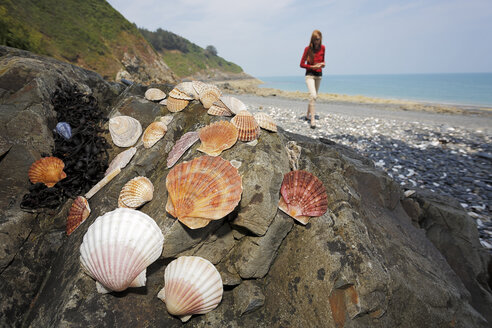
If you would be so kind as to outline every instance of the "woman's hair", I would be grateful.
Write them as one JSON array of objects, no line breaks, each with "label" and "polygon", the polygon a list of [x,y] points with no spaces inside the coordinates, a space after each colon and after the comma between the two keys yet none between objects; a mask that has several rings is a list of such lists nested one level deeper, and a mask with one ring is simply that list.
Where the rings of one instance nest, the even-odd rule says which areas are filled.
[{"label": "woman's hair", "polygon": [[314,30],[312,33],[310,41],[309,48],[307,56],[307,60],[308,64],[312,64],[314,61],[314,53],[319,50],[319,48],[315,49],[315,45],[314,42],[315,38],[319,38],[320,39],[320,43],[319,44],[321,48],[322,40],[322,33],[318,30]]}]

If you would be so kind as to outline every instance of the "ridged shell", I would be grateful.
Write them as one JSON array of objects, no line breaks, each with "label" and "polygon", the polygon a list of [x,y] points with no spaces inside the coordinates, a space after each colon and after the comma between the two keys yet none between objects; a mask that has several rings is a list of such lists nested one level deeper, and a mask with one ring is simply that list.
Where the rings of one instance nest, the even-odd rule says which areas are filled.
[{"label": "ridged shell", "polygon": [[323,215],[327,210],[327,194],[322,182],[312,174],[306,171],[300,170],[296,170],[285,174],[281,187],[281,195],[279,203],[279,208],[284,212],[298,221],[305,225],[308,221],[310,217],[317,217]]},{"label": "ridged shell", "polygon": [[215,102],[220,99],[221,94],[220,90],[216,87],[212,85],[208,85],[210,86],[204,90],[199,94],[200,100],[202,102],[203,106],[205,109],[209,109],[212,105]]},{"label": "ridged shell", "polygon": [[45,184],[49,188],[54,186],[58,182],[63,179],[67,177],[66,173],[63,171],[64,167],[64,162],[60,159],[56,157],[45,157],[38,160],[32,164],[28,172],[28,176],[31,182],[35,184],[40,182]]},{"label": "ridged shell", "polygon": [[178,99],[170,96],[167,100],[166,107],[167,105],[167,109],[171,112],[178,112],[182,110],[188,105],[189,101],[189,100]]},{"label": "ridged shell", "polygon": [[155,88],[148,88],[145,93],[145,97],[147,100],[154,101],[159,101],[165,98],[166,96],[166,95],[162,90]]},{"label": "ridged shell", "polygon": [[175,144],[171,150],[168,155],[167,162],[167,168],[172,167],[179,159],[195,142],[199,140],[199,133],[195,131],[191,131],[184,134]]},{"label": "ridged shell", "polygon": [[207,260],[200,257],[192,256],[182,256],[168,264],[164,274],[165,286],[162,288],[157,297],[166,303],[166,308],[171,315],[179,316],[183,322],[188,321],[193,314],[204,314],[209,312],[216,308],[221,301],[223,293],[223,286],[220,274],[213,264]]},{"label": "ridged shell", "polygon": [[134,145],[142,134],[142,127],[139,121],[129,116],[118,116],[110,119],[109,122],[109,130],[114,144],[119,147],[129,147]]},{"label": "ridged shell", "polygon": [[145,286],[146,278],[146,268],[161,256],[164,238],[161,230],[152,218],[140,211],[124,208],[118,208],[97,218],[87,231],[83,238],[83,242],[80,247],[80,261],[84,269],[91,277],[95,279],[98,292],[105,293],[113,291],[122,291],[129,287],[138,287]]},{"label": "ridged shell", "polygon": [[257,139],[260,133],[260,128],[258,124],[252,114],[245,110],[238,113],[231,121],[238,129],[239,133],[237,138],[242,141],[251,141]]},{"label": "ridged shell", "polygon": [[66,226],[66,234],[69,235],[83,222],[85,221],[90,214],[91,210],[87,199],[82,196],[78,196],[73,202],[68,214]]},{"label": "ridged shell", "polygon": [[195,99],[195,93],[193,88],[191,87],[192,92],[194,93],[190,93],[188,89],[185,85],[179,84],[176,87],[170,91],[169,96],[178,99],[186,100],[190,101]]},{"label": "ridged shell", "polygon": [[238,129],[231,123],[227,121],[220,121],[211,124],[199,130],[199,137],[201,141],[201,146],[197,149],[211,156],[218,156],[222,151],[227,149],[233,146],[236,142],[238,138]]},{"label": "ridged shell", "polygon": [[138,148],[134,147],[130,148],[121,152],[113,159],[109,165],[107,170],[105,171],[105,175],[107,175],[111,172],[118,167],[121,169],[125,167],[131,160],[135,154]]},{"label": "ridged shell", "polygon": [[161,122],[152,122],[146,129],[143,134],[142,139],[143,144],[145,148],[149,148],[151,147],[156,143],[164,136],[167,131],[167,126],[165,123]]},{"label": "ridged shell", "polygon": [[168,192],[168,197],[166,208],[169,214],[176,218],[191,229],[201,228],[207,225],[210,220],[217,220],[222,218],[228,214],[236,207],[240,200],[242,191],[242,182],[237,169],[232,166],[229,162],[220,157],[202,156],[191,161],[180,163],[169,172],[166,179],[166,185]]},{"label": "ridged shell", "polygon": [[210,115],[217,116],[232,116],[233,114],[222,102],[218,101],[217,101],[212,104],[212,106],[208,109],[207,113]]},{"label": "ridged shell", "polygon": [[193,82],[183,82],[176,85],[175,89],[176,89],[188,95],[188,96],[192,97],[193,100],[197,100],[199,99],[199,95],[198,94],[193,86]]},{"label": "ridged shell", "polygon": [[129,180],[123,187],[120,193],[118,201],[118,207],[137,208],[149,201],[153,198],[154,187],[152,183],[148,178],[141,176]]},{"label": "ridged shell", "polygon": [[247,110],[246,106],[243,102],[236,98],[231,96],[222,96],[219,98],[219,102],[220,102],[226,107],[234,114],[237,115],[240,111]]},{"label": "ridged shell", "polygon": [[57,133],[61,136],[66,140],[70,140],[70,139],[72,136],[72,132],[70,124],[66,122],[58,122],[56,126],[55,131]]},{"label": "ridged shell", "polygon": [[199,96],[208,86],[209,85],[205,83],[197,80],[193,81],[192,80],[192,85],[194,89],[198,95]]},{"label": "ridged shell", "polygon": [[269,131],[276,132],[277,132],[277,126],[272,117],[269,115],[265,113],[255,113],[254,117],[260,127]]}]

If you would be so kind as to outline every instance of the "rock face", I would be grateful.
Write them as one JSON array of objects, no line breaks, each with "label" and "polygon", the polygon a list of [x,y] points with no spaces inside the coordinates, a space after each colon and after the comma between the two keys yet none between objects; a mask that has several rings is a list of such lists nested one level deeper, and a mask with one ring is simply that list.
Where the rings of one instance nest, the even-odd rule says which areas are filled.
[{"label": "rock face", "polygon": [[[0,256],[0,326],[50,327],[153,326],[182,327],[181,321],[167,313],[165,306],[156,296],[164,284],[163,277],[166,265],[180,255],[194,255],[204,257],[216,265],[226,286],[222,301],[216,309],[204,315],[193,316],[187,325],[191,327],[394,327],[454,326],[459,327],[488,327],[491,323],[487,310],[492,306],[487,265],[490,259],[479,247],[477,237],[464,212],[419,193],[410,201],[402,195],[398,185],[369,161],[348,149],[285,132],[273,133],[262,131],[256,146],[240,142],[220,155],[225,159],[242,162],[239,170],[243,183],[242,201],[233,212],[201,229],[190,230],[166,213],[167,192],[165,182],[167,153],[183,134],[224,118],[209,116],[199,102],[193,101],[182,112],[174,113],[166,135],[150,149],[139,147],[133,159],[120,174],[89,201],[92,211],[88,219],[69,237],[64,236],[63,227],[69,203],[52,212],[26,213],[19,209],[18,201],[29,184],[25,172],[37,152],[50,151],[49,107],[45,101],[55,87],[51,79],[84,85],[95,94],[104,95],[99,102],[108,104],[108,116],[128,115],[138,119],[144,128],[159,116],[170,114],[166,107],[143,99],[146,87],[135,84],[122,91],[87,71],[65,70],[68,65],[45,59],[29,67],[3,64],[33,60],[30,54],[2,49],[1,67],[8,66],[1,77],[2,114],[17,111],[38,121],[47,141],[26,138],[16,142],[2,128],[2,172],[13,169],[13,164],[23,168],[19,173],[1,176],[2,185],[12,184],[8,197],[0,198],[10,210],[0,222],[2,249]],[[94,281],[84,273],[79,263],[79,247],[90,224],[99,216],[115,208],[122,185],[137,175],[147,176],[154,184],[154,199],[139,209],[154,219],[165,235],[162,257],[148,268],[146,287],[129,289],[121,293],[97,294]],[[285,144],[292,139],[302,148],[299,167],[316,175],[323,183],[328,192],[328,213],[302,226],[277,209],[282,178],[290,169]],[[185,153],[179,163],[201,156],[198,142]],[[49,72],[34,81],[43,88],[27,88],[33,79],[26,78],[43,69]],[[3,76],[26,76],[15,80],[16,89],[8,88]],[[453,213],[457,228],[462,224],[466,229],[449,228],[448,213]],[[463,241],[454,252],[448,253],[451,244],[458,239]],[[123,150],[115,146],[110,151],[111,158]],[[38,90],[33,94],[19,92],[22,88]],[[21,124],[10,131],[23,135]],[[172,85],[158,85],[166,93]],[[12,115],[1,123],[15,122]],[[22,106],[11,99],[25,99]]]}]

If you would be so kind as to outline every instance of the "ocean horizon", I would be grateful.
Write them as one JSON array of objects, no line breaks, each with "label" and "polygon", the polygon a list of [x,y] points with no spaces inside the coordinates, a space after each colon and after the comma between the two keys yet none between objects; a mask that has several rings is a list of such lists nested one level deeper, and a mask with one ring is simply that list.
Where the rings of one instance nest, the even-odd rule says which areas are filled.
[{"label": "ocean horizon", "polygon": [[[353,96],[357,95],[380,98],[406,100],[455,105],[483,106],[492,107],[492,73],[446,73],[424,74],[381,74],[359,75],[333,75],[324,73],[320,88],[319,93],[341,94]],[[296,91],[307,92],[304,75],[302,73],[297,76],[269,76],[257,77],[265,83],[258,86],[262,88],[272,88],[287,91]]]}]

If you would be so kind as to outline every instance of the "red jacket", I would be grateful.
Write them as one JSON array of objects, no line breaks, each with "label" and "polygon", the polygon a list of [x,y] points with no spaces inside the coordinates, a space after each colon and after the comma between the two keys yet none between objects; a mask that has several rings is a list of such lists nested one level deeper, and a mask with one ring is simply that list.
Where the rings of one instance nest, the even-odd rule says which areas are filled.
[{"label": "red jacket", "polygon": [[314,62],[312,63],[306,63],[307,61],[307,56],[309,48],[309,46],[305,48],[300,64],[300,67],[303,68],[307,69],[307,73],[310,71],[319,73],[323,72],[321,68],[315,69],[311,69],[310,67],[315,64],[318,63],[325,62],[325,46],[321,44],[320,50],[314,54]]}]

